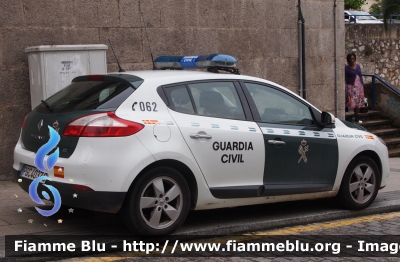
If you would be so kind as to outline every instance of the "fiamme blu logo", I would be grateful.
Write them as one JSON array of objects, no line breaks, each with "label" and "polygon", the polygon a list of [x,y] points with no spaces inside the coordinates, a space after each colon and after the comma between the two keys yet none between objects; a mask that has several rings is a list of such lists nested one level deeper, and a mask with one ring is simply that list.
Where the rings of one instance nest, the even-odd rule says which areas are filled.
[{"label": "fiamme blu logo", "polygon": [[[41,147],[39,149],[36,154],[34,162],[37,169],[43,172],[48,173],[55,165],[59,157],[59,147],[50,155],[45,159],[47,154],[55,148],[58,144],[60,140],[60,135],[52,127],[48,126],[49,130],[50,138],[48,142]],[[50,210],[43,210],[35,206],[35,208],[41,215],[46,216],[50,216],[56,213],[60,209],[61,205],[61,197],[57,189],[50,185],[42,184],[49,189],[52,194],[54,198],[54,207]],[[29,194],[31,198],[35,203],[43,205],[45,204],[40,198],[37,193],[37,189],[40,182],[47,180],[52,181],[48,176],[41,176],[32,181],[29,187]],[[50,197],[46,191],[41,191],[42,196],[49,201]]]}]

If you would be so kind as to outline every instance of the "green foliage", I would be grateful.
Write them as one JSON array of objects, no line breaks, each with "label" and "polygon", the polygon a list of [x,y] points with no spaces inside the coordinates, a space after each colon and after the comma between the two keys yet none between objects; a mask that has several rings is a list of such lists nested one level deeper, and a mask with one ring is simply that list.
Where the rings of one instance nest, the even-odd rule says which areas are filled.
[{"label": "green foliage", "polygon": [[371,6],[369,10],[369,13],[372,14],[381,14],[381,5],[382,5],[381,1],[376,3],[373,3]]},{"label": "green foliage", "polygon": [[399,14],[400,12],[400,0],[382,0],[382,11],[385,29],[387,30],[387,24],[391,14]]},{"label": "green foliage", "polygon": [[366,3],[368,1],[364,0],[344,0],[345,8],[346,10],[351,9],[356,10],[360,10],[362,5]]},{"label": "green foliage", "polygon": [[366,56],[369,56],[373,54],[373,49],[370,45],[366,45],[365,47],[365,51],[364,52]]}]

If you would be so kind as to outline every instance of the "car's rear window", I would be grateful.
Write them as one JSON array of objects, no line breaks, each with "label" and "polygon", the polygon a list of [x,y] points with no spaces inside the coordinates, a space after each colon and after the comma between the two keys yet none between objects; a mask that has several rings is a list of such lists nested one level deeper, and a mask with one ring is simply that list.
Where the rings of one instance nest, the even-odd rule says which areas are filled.
[{"label": "car's rear window", "polygon": [[49,105],[50,109],[45,106],[44,103],[40,104],[36,109],[38,113],[59,113],[98,109],[115,109],[133,93],[135,89],[131,86],[129,84],[116,81],[82,81],[70,83],[71,84],[44,101]]}]

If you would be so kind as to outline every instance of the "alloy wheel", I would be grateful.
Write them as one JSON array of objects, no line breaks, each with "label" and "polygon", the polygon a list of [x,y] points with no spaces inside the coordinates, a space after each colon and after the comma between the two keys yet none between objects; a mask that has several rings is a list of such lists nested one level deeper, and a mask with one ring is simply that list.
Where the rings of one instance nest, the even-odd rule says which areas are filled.
[{"label": "alloy wheel", "polygon": [[361,204],[368,202],[373,195],[375,191],[376,185],[377,187],[376,175],[373,168],[369,165],[365,163],[361,163],[355,168],[350,176],[350,183],[349,188],[351,196],[356,203]]},{"label": "alloy wheel", "polygon": [[140,198],[140,209],[141,215],[145,223],[152,228],[157,229],[163,229],[168,227],[174,223],[178,218],[182,211],[183,201],[183,195],[182,190],[176,181],[168,177],[158,177],[152,180],[145,186]]}]

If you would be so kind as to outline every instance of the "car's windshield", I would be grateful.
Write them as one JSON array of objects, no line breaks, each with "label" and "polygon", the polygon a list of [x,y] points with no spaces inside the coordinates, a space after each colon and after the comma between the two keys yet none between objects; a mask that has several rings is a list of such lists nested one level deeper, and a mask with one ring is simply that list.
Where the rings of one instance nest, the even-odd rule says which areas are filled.
[{"label": "car's windshield", "polygon": [[352,15],[356,15],[356,19],[359,20],[378,20],[375,17],[366,12],[362,12],[352,11],[351,13]]}]

